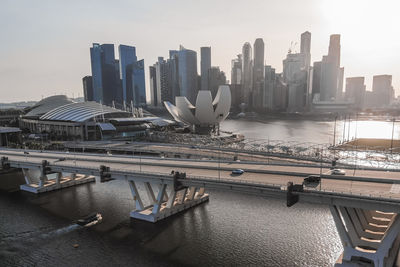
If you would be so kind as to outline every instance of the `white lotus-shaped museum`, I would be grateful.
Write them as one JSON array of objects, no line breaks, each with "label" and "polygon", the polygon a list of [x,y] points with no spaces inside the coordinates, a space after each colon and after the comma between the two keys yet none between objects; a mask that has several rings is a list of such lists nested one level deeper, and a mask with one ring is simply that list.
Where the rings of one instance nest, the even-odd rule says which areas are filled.
[{"label": "white lotus-shaped museum", "polygon": [[176,121],[181,122],[198,127],[211,127],[216,125],[224,120],[228,116],[231,104],[231,93],[228,85],[220,85],[214,101],[212,99],[211,91],[207,90],[199,90],[196,101],[196,106],[194,106],[183,96],[177,96],[175,100],[176,106],[167,101],[164,101],[164,105]]}]

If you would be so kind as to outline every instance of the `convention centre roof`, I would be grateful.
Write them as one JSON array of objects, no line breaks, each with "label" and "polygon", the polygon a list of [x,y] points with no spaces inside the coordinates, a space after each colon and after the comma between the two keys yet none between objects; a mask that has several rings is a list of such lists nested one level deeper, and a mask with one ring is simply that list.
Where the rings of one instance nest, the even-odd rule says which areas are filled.
[{"label": "convention centre roof", "polygon": [[70,99],[65,95],[55,95],[43,99],[30,108],[30,111],[23,117],[37,117],[42,115],[54,109],[55,108],[68,104],[74,103],[74,101]]},{"label": "convention centre roof", "polygon": [[66,121],[73,122],[83,122],[91,120],[103,116],[107,118],[113,117],[116,118],[122,117],[123,118],[132,116],[131,113],[121,110],[106,106],[96,102],[82,102],[78,103],[71,103],[61,106],[55,108],[49,111],[40,117],[40,120]]}]

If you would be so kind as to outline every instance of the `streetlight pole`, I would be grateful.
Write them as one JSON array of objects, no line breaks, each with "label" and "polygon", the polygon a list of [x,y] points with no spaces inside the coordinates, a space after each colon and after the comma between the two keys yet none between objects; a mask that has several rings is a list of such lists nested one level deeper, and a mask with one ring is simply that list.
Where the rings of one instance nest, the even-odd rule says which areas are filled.
[{"label": "streetlight pole", "polygon": [[320,192],[322,189],[322,159],[323,149],[321,146],[320,157]]},{"label": "streetlight pole", "polygon": [[334,127],[334,134],[333,141],[333,145],[335,148],[336,138],[336,126],[337,116],[335,116]]},{"label": "streetlight pole", "polygon": [[141,159],[141,151],[139,151],[139,155],[140,165],[140,172],[142,172]]},{"label": "streetlight pole", "polygon": [[268,136],[268,159],[267,157],[268,161],[268,165],[270,162],[270,151],[269,153],[270,149],[270,145],[269,138]]},{"label": "streetlight pole", "polygon": [[348,121],[349,119],[348,128],[348,135],[347,140],[350,141],[350,135],[351,121],[351,115],[349,115]]},{"label": "streetlight pole", "polygon": [[343,128],[342,143],[346,142],[345,141],[345,137],[346,123],[346,114],[344,117]]},{"label": "streetlight pole", "polygon": [[391,143],[391,154],[393,151],[393,142],[394,132],[394,128],[395,118],[393,118],[392,130]]},{"label": "streetlight pole", "polygon": [[220,181],[220,161],[221,147],[221,143],[219,139],[219,149],[218,153],[219,151],[218,156],[218,178]]}]

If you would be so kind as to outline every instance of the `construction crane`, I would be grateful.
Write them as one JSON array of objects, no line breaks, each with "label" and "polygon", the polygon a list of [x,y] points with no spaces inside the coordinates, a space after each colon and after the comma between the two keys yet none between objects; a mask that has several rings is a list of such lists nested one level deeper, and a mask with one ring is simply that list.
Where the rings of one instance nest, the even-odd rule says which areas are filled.
[{"label": "construction crane", "polygon": [[[296,47],[296,45],[299,43],[295,42],[291,41],[291,42],[290,46],[288,50],[288,54],[291,54],[292,52]],[[295,51],[294,51],[295,53],[297,52]]]}]

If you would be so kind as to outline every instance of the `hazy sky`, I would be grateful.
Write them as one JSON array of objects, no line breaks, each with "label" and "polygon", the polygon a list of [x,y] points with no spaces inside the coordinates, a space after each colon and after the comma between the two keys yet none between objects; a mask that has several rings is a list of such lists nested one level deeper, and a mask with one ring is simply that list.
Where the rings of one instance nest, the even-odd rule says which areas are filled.
[{"label": "hazy sky", "polygon": [[221,67],[226,73],[229,80],[231,59],[241,52],[241,48],[244,42],[249,41],[252,45],[257,37],[263,38],[266,46],[266,64],[271,65],[280,72],[291,41],[299,42],[300,34],[308,29],[312,34],[312,43],[311,47],[312,61],[320,60],[323,54],[327,54],[330,34],[337,33],[342,34],[342,64],[345,68],[345,77],[358,76],[366,76],[367,91],[372,89],[372,76],[378,74],[392,74],[396,94],[400,92],[400,0],[250,0],[246,1],[226,0],[162,0],[156,1],[146,0],[106,1],[42,0],[38,1],[0,0],[0,103],[19,100],[37,100],[50,95],[65,93],[71,96],[82,96],[82,77],[91,74],[89,48],[93,42],[121,44],[136,46],[137,56],[145,60],[146,84],[148,88],[148,67],[154,63],[159,55],[167,58],[169,49],[178,49],[180,44],[198,52],[198,64],[200,64],[199,51],[201,46],[212,46],[212,65]]}]

